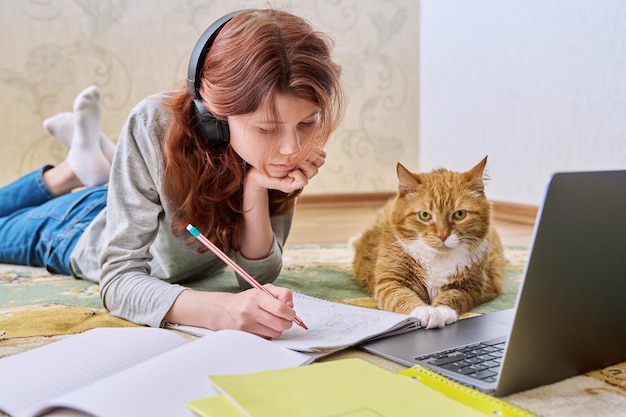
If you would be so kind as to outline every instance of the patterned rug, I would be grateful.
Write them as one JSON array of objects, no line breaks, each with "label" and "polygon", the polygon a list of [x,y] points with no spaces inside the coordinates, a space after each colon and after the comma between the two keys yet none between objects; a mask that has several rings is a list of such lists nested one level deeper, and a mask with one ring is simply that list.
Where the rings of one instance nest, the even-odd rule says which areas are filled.
[{"label": "patterned rug", "polygon": [[[129,322],[112,316],[104,310],[96,284],[66,276],[49,274],[44,269],[0,264],[0,358],[11,355],[96,327],[135,326]],[[626,416],[626,362],[608,368],[507,397],[508,401],[544,416]],[[288,245],[285,249],[283,271],[275,283],[302,293],[336,301],[373,308],[373,301],[354,280],[351,271],[352,251],[344,244]],[[506,255],[508,259],[504,293],[491,302],[477,307],[463,317],[506,309],[514,306],[527,255],[526,247],[506,247]],[[227,270],[209,280],[187,283],[189,287],[196,289],[233,292],[238,290],[233,271]],[[328,358],[351,356],[362,357],[392,371],[401,370],[401,366],[356,349],[348,349]]]},{"label": "patterned rug", "polygon": [[[111,326],[128,326],[132,324],[112,316],[104,310],[100,297],[98,285],[88,281],[76,279],[68,276],[50,274],[44,269],[4,264],[0,264],[0,341],[17,338],[77,333],[94,327]],[[374,302],[354,280],[351,271],[352,252],[345,244],[328,244],[324,245],[292,245],[285,248],[283,270],[275,284],[306,294],[335,301],[375,308]],[[470,315],[511,308],[514,304],[527,252],[525,248],[512,248],[507,249],[508,259],[505,292],[492,302],[476,307]],[[228,269],[208,280],[185,283],[191,288],[201,290],[235,292],[239,289],[232,270]]]}]

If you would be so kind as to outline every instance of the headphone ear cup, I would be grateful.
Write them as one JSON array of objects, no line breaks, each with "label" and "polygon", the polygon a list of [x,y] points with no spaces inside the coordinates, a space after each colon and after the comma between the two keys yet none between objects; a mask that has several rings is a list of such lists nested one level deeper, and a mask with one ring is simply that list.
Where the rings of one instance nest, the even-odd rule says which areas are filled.
[{"label": "headphone ear cup", "polygon": [[217,119],[206,107],[201,99],[193,99],[193,108],[197,133],[199,134],[203,141],[212,146],[224,146],[228,144],[230,139],[230,134],[228,124],[226,121]]}]

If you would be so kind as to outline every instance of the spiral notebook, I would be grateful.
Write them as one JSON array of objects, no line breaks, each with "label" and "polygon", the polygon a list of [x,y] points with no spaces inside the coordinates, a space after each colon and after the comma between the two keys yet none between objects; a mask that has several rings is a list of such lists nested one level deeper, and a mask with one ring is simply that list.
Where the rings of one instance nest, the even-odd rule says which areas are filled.
[{"label": "spiral notebook", "polygon": [[448,397],[469,406],[478,411],[487,415],[505,417],[532,417],[537,415],[534,413],[508,402],[469,387],[442,376],[419,365],[414,366],[398,372],[396,374],[407,376],[420,383],[443,393]]}]

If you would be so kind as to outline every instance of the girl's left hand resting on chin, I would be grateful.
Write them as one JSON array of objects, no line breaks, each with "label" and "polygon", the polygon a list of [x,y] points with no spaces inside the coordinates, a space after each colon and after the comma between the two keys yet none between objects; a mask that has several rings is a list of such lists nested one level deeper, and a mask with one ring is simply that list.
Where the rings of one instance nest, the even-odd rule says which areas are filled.
[{"label": "girl's left hand resting on chin", "polygon": [[319,168],[325,164],[326,152],[320,149],[314,152],[305,160],[298,163],[289,171],[282,176],[269,176],[265,174],[260,170],[253,167],[249,170],[247,176],[259,187],[267,189],[279,190],[285,193],[290,193],[302,188],[308,184],[309,180],[313,178],[319,172]]}]

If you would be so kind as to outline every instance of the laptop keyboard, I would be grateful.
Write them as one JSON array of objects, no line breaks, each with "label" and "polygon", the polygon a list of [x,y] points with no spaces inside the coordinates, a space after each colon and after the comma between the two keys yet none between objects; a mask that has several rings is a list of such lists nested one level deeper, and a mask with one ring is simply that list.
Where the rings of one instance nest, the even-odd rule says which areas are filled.
[{"label": "laptop keyboard", "polygon": [[459,348],[448,350],[414,358],[426,365],[436,366],[445,369],[449,371],[486,382],[495,382],[498,374],[506,342],[505,338],[500,338],[495,340],[473,344]]}]

